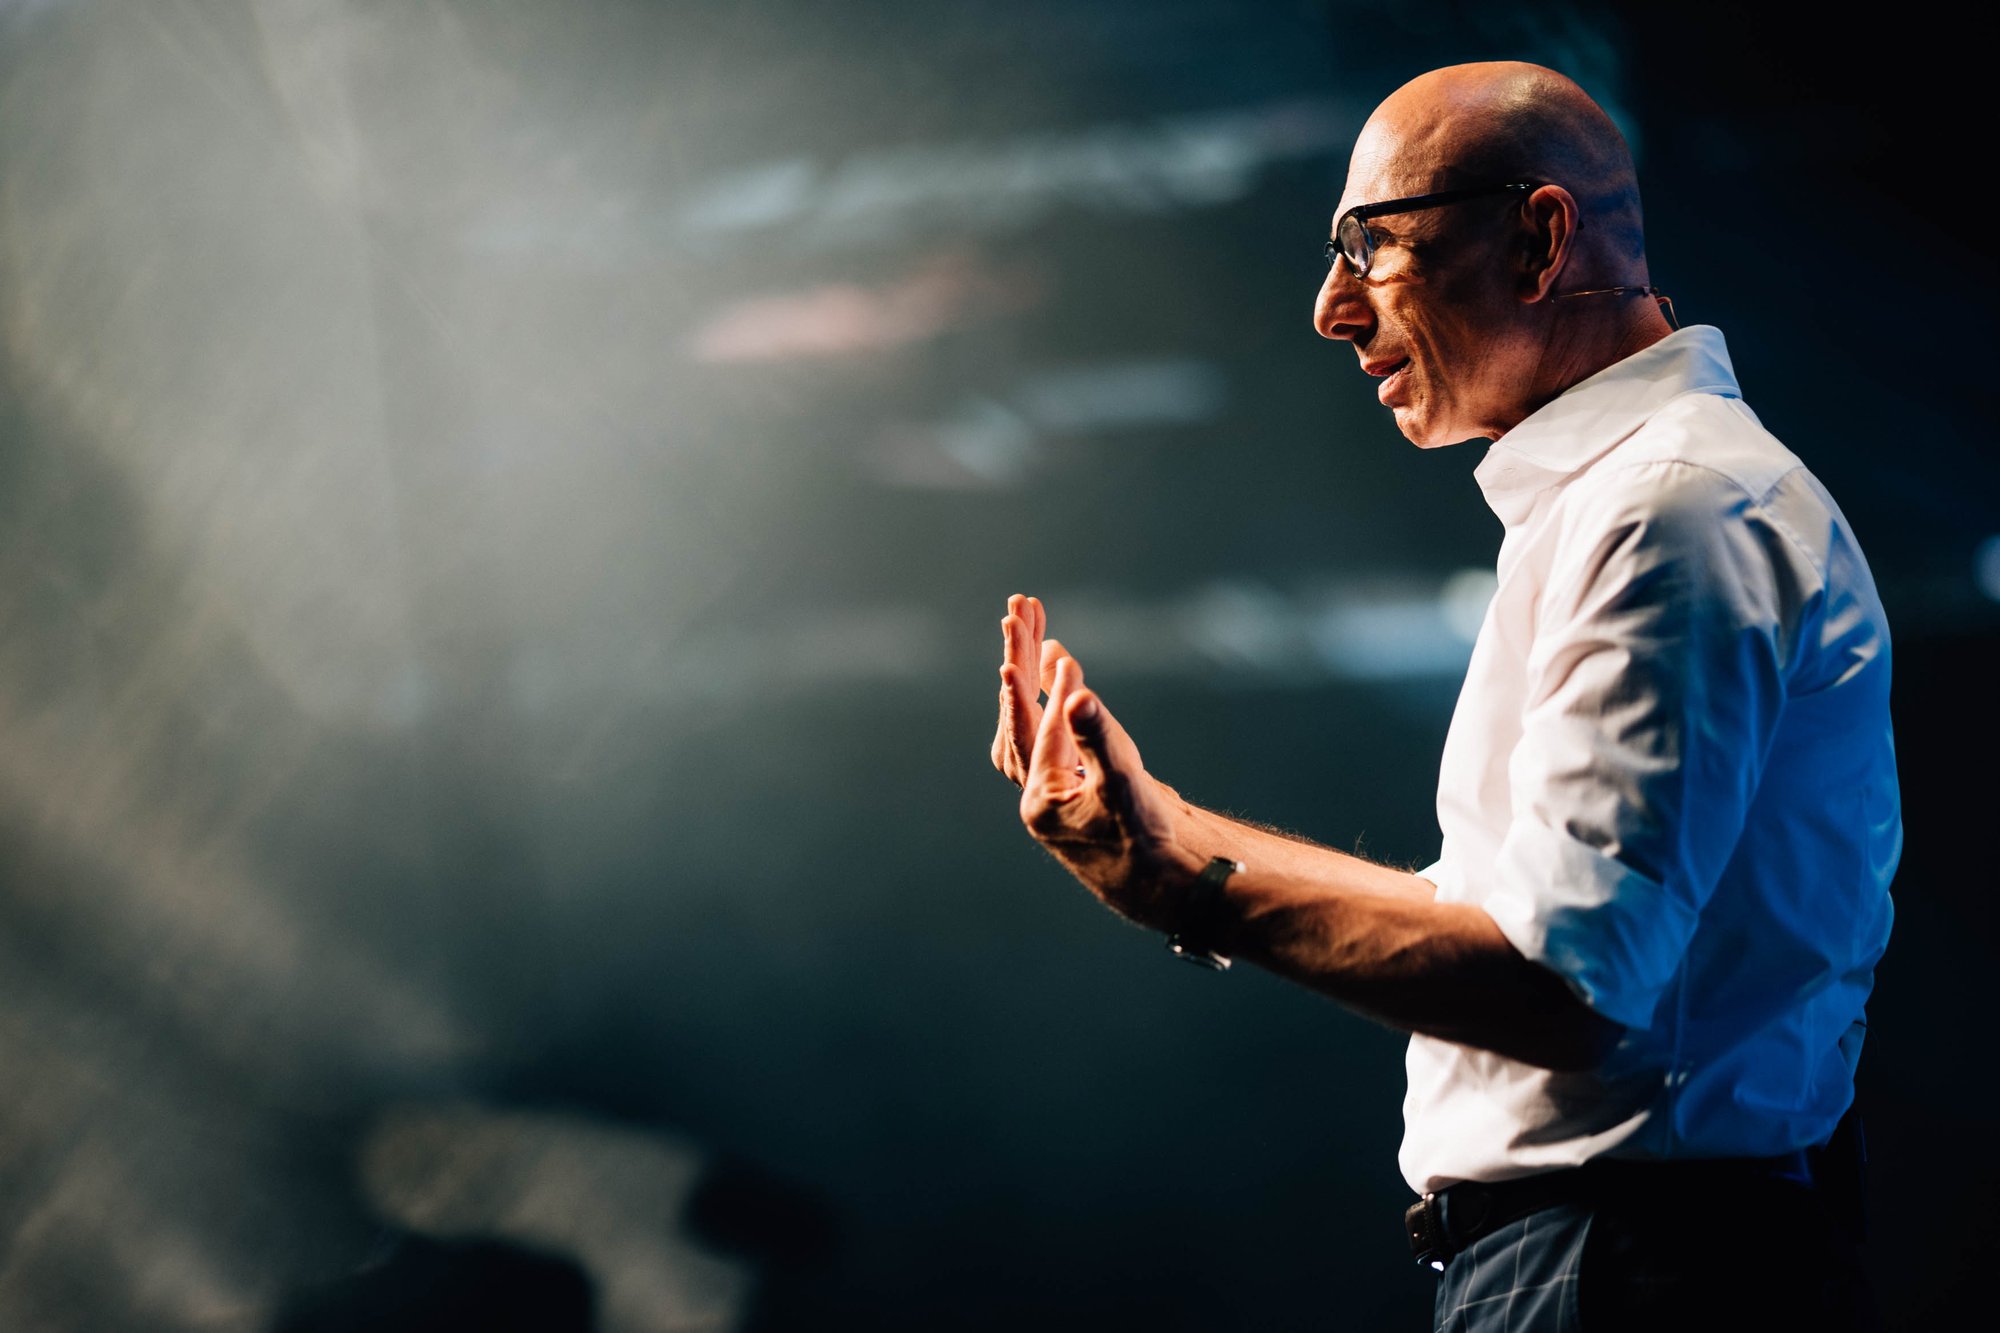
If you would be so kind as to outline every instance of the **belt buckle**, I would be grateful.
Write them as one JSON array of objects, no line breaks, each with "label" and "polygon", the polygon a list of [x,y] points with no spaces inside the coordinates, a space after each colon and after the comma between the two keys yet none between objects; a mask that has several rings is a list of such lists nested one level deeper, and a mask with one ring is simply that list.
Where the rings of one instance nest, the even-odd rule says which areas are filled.
[{"label": "belt buckle", "polygon": [[1425,1192],[1419,1200],[1405,1211],[1405,1232],[1416,1260],[1421,1265],[1442,1271],[1451,1255],[1435,1193]]}]

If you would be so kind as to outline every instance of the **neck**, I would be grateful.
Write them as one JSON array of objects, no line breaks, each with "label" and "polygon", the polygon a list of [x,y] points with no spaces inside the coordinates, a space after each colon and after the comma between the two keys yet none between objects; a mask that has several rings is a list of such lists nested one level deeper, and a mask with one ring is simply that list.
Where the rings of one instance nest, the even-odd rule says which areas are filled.
[{"label": "neck", "polygon": [[1574,385],[1661,340],[1673,331],[1656,300],[1639,293],[1625,292],[1549,301],[1543,306],[1545,323],[1537,369],[1531,378],[1535,391],[1495,438]]}]

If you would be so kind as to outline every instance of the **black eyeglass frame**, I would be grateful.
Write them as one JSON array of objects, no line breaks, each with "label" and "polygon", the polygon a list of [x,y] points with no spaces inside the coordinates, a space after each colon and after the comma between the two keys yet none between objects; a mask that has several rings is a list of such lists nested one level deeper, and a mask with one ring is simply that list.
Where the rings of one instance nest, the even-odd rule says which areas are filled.
[{"label": "black eyeglass frame", "polygon": [[[1365,225],[1370,218],[1407,213],[1510,192],[1521,193],[1540,188],[1546,182],[1514,181],[1489,186],[1469,187],[1358,205],[1347,210],[1335,221],[1334,236],[1325,243],[1325,254],[1330,270],[1342,255],[1347,257],[1357,279],[1364,278],[1370,269],[1375,248],[1373,235]],[[1551,294],[1560,298],[1597,295],[1644,295],[1656,301],[1672,329],[1680,329],[1670,298],[1653,285],[1627,285]],[[1363,258],[1357,263],[1340,239],[1351,220]]]},{"label": "black eyeglass frame", "polygon": [[[1511,192],[1526,192],[1539,188],[1544,182],[1514,181],[1495,185],[1463,188],[1352,206],[1337,219],[1333,235],[1325,244],[1325,255],[1330,269],[1340,256],[1346,255],[1357,278],[1365,277],[1371,265],[1375,247],[1373,235],[1365,224],[1371,218],[1419,211],[1468,200]],[[1342,233],[1348,229],[1350,221],[1357,238],[1361,257],[1358,262],[1342,240]]]}]

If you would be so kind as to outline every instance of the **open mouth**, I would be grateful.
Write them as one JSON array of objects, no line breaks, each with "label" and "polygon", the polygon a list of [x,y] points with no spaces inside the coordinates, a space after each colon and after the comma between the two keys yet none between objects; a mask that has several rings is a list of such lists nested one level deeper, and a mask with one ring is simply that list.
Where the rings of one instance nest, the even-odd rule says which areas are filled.
[{"label": "open mouth", "polygon": [[1402,387],[1406,381],[1406,373],[1412,364],[1412,359],[1408,357],[1370,369],[1368,373],[1381,377],[1381,382],[1378,386],[1378,400],[1387,406],[1391,399]]}]

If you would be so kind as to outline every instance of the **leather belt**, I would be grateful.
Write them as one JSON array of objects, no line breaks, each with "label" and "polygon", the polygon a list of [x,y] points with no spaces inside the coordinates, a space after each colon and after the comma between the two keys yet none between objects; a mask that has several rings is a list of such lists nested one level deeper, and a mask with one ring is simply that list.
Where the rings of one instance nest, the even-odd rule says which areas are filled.
[{"label": "leather belt", "polygon": [[1448,1261],[1482,1236],[1530,1214],[1565,1203],[1598,1203],[1610,1198],[1689,1197],[1759,1182],[1786,1181],[1809,1189],[1814,1183],[1811,1157],[1802,1151],[1775,1158],[1679,1160],[1599,1159],[1578,1167],[1565,1168],[1500,1182],[1462,1182],[1437,1193],[1427,1193],[1405,1211],[1405,1232],[1417,1262],[1442,1271]]}]

